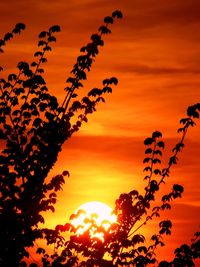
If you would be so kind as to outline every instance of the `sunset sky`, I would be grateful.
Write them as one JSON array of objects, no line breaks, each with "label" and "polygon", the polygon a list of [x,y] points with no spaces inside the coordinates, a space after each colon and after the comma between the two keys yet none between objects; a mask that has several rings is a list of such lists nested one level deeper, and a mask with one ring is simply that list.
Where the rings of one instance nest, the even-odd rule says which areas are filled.
[{"label": "sunset sky", "polygon": [[[37,44],[37,34],[55,24],[60,25],[62,30],[57,36],[57,43],[53,45],[53,52],[48,55],[48,62],[45,68],[45,77],[49,89],[61,102],[65,95],[64,89],[66,78],[70,76],[70,72],[81,47],[88,43],[91,34],[95,33],[105,17],[117,9],[123,12],[124,18],[117,21],[111,28],[112,34],[105,37],[105,44],[95,62],[84,88],[85,92],[94,87],[101,86],[104,78],[116,76],[120,82],[112,94],[106,96],[106,103],[98,106],[97,112],[89,117],[89,122],[83,126],[81,130],[65,143],[57,163],[51,173],[50,177],[65,170],[70,171],[70,176],[59,195],[55,213],[45,215],[47,226],[53,227],[57,224],[66,223],[70,215],[82,204],[89,201],[101,201],[113,207],[116,198],[122,193],[137,189],[142,191],[144,184],[143,162],[144,152],[143,140],[155,130],[161,131],[166,145],[164,160],[165,166],[173,146],[179,139],[177,132],[179,125],[179,119],[185,116],[187,107],[200,101],[200,37],[199,33],[200,23],[200,0],[58,0],[54,1],[48,0],[0,0],[0,32],[1,36],[12,29],[17,22],[22,22],[26,24],[27,28],[24,32],[9,43],[1,57],[1,65],[10,72],[15,71],[15,67],[20,60],[31,61]],[[173,249],[180,244],[189,241],[195,231],[200,231],[200,181],[199,177],[200,169],[200,120],[194,129],[190,130],[187,136],[184,151],[179,156],[178,165],[173,168],[168,182],[162,189],[166,194],[175,182],[183,185],[185,189],[183,198],[175,202],[172,211],[165,213],[165,218],[173,218],[172,238],[166,238],[167,246],[157,252],[168,260],[172,255]],[[152,224],[147,228],[149,232],[157,226]]]}]

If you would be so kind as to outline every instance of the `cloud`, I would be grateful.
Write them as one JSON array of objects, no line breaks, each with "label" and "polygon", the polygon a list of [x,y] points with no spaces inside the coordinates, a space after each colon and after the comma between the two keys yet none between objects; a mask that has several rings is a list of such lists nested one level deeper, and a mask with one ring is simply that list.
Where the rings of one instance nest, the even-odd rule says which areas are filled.
[{"label": "cloud", "polygon": [[[196,206],[185,204],[177,203],[173,202],[175,203],[172,203],[172,210],[168,211],[165,211],[166,215],[167,216],[171,217],[172,221],[175,221],[175,223],[180,223],[180,220],[183,228],[183,225],[191,223],[195,224],[196,222],[196,227],[200,226],[199,225],[199,222],[200,206]],[[193,229],[194,231],[194,228]]]},{"label": "cloud", "polygon": [[152,29],[166,25],[172,25],[176,24],[181,26],[200,22],[199,12],[200,4],[199,0],[177,0],[165,2],[166,1],[152,0],[141,0],[129,1],[115,0],[107,1],[103,0],[93,1],[95,0],[67,1],[63,0],[51,1],[44,0],[38,1],[34,1],[30,0],[26,1],[22,0],[16,2],[12,0],[7,1],[3,0],[0,4],[1,10],[1,16],[3,25],[10,23],[20,18],[29,21],[33,24],[37,25],[41,23],[41,21],[48,23],[48,21],[62,22],[62,24],[67,26],[67,24],[75,26],[77,24],[83,29],[82,25],[86,25],[87,21],[92,21],[96,23],[109,13],[117,9],[121,9],[124,14],[124,21],[121,26],[124,30],[131,29],[132,33],[142,31],[146,29]]},{"label": "cloud", "polygon": [[[134,156],[134,154],[142,156],[143,152],[143,138],[139,137],[129,137],[123,136],[119,137],[115,136],[91,136],[93,135],[87,136],[83,136],[79,135],[77,136],[73,136],[63,147],[63,154],[67,155],[67,151],[73,151],[77,156],[82,158],[83,161],[85,157],[101,160],[103,159],[103,155],[105,155],[105,160],[112,161],[118,160],[119,161],[125,161],[130,162]],[[141,153],[139,151],[141,147]],[[81,155],[83,155],[83,159]]]},{"label": "cloud", "polygon": [[200,74],[200,69],[196,68],[195,69],[191,68],[184,68],[166,67],[156,67],[143,64],[126,64],[122,65],[123,64],[116,66],[113,67],[116,71],[136,74],[143,75],[171,75],[176,74],[174,75],[196,74]]},{"label": "cloud", "polygon": [[[167,25],[182,24],[180,25],[191,23],[199,23],[200,21],[199,13],[200,3],[198,0],[194,0],[190,1],[186,0],[177,0],[165,2],[166,1],[150,0],[138,0],[134,1],[130,1],[128,4],[124,1],[125,14],[128,13],[128,19],[132,18],[131,22],[131,26],[133,26],[139,30],[146,29],[153,27],[159,27],[163,25]],[[118,1],[119,3],[122,1]]]}]

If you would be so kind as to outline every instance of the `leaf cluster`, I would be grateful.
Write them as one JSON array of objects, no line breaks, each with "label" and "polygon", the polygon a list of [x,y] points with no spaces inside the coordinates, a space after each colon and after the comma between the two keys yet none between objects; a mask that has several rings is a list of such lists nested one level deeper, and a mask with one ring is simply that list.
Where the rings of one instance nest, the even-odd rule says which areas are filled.
[{"label": "leaf cluster", "polygon": [[[142,194],[135,190],[120,195],[115,204],[114,214],[118,217],[116,223],[110,224],[106,230],[103,224],[99,226],[93,218],[87,218],[86,220],[89,227],[82,233],[78,232],[81,226],[74,227],[73,223],[67,223],[64,225],[58,225],[55,230],[60,234],[67,232],[71,233],[70,239],[63,244],[58,245],[57,254],[53,262],[49,255],[47,266],[53,266],[59,261],[60,266],[83,266],[87,267],[92,266],[134,266],[138,267],[153,266],[157,263],[159,267],[194,266],[195,259],[199,258],[200,253],[199,240],[199,236],[196,232],[196,239],[192,241],[191,245],[183,245],[175,250],[175,256],[172,262],[161,261],[159,264],[156,258],[156,250],[158,246],[165,246],[163,239],[164,235],[171,235],[172,225],[171,220],[166,219],[159,222],[159,232],[152,235],[151,240],[146,240],[145,236],[141,234],[140,229],[150,221],[156,217],[160,217],[160,213],[171,208],[171,202],[176,199],[181,197],[184,190],[183,186],[178,184],[174,184],[170,192],[162,196],[160,202],[160,206],[152,206],[155,200],[155,196],[170,174],[171,167],[177,163],[177,156],[184,146],[184,140],[188,128],[194,125],[193,117],[197,118],[196,111],[199,115],[199,103],[188,109],[194,112],[188,112],[188,116],[186,120],[179,122],[184,125],[183,130],[178,132],[182,134],[180,140],[172,149],[172,154],[165,168],[161,168],[161,160],[165,144],[162,138],[162,133],[158,131],[153,132],[151,137],[144,139],[145,151],[145,157],[143,163],[146,165],[144,169],[145,175],[144,179],[147,183]],[[71,216],[71,220],[81,215],[78,213]]]},{"label": "leaf cluster", "polygon": [[[115,11],[112,16],[105,18],[105,24],[99,28],[99,33],[91,35],[91,42],[81,49],[81,54],[72,70],[72,76],[67,79],[66,96],[63,103],[59,103],[57,97],[51,94],[44,79],[44,65],[47,61],[47,52],[52,51],[53,45],[56,41],[56,34],[61,31],[58,25],[51,26],[48,30],[41,32],[38,37],[37,49],[33,56],[33,61],[29,63],[24,61],[18,62],[16,73],[10,73],[6,78],[0,77],[0,138],[5,145],[0,153],[0,223],[1,227],[0,234],[0,261],[6,266],[19,266],[23,258],[29,256],[27,248],[33,246],[36,239],[41,238],[47,239],[49,244],[62,241],[54,231],[47,229],[41,229],[40,225],[44,223],[43,212],[50,210],[54,213],[54,206],[57,200],[57,192],[61,190],[70,172],[66,171],[50,179],[47,175],[54,165],[64,142],[70,138],[81,126],[83,122],[87,122],[87,116],[95,111],[98,103],[105,101],[103,95],[112,92],[112,84],[117,85],[118,81],[115,77],[104,79],[102,89],[96,88],[89,90],[81,99],[76,91],[83,86],[83,81],[87,79],[86,72],[91,70],[92,63],[99,51],[99,47],[104,45],[102,37],[109,31],[108,26],[113,23],[115,19],[122,17],[121,11]],[[5,35],[0,41],[0,52],[4,52],[2,48],[15,35],[25,29],[24,23],[18,23],[13,30]]]}]

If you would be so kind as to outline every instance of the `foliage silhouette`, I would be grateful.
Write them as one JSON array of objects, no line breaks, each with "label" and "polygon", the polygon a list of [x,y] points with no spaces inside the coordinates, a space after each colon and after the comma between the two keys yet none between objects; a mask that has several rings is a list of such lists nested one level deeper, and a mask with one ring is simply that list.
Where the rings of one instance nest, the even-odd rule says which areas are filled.
[{"label": "foliage silhouette", "polygon": [[[195,119],[199,119],[200,104],[191,105],[187,111],[187,117],[180,120],[181,126],[178,131],[181,135],[181,139],[174,147],[167,166],[161,170],[160,165],[165,144],[162,139],[162,134],[158,131],[153,132],[152,136],[144,140],[145,150],[144,169],[146,184],[143,195],[136,190],[120,195],[116,202],[114,211],[118,220],[106,229],[103,225],[99,226],[92,217],[86,218],[90,226],[83,234],[77,234],[77,228],[71,223],[56,226],[55,230],[49,229],[39,229],[38,225],[45,222],[40,212],[49,210],[54,211],[54,207],[57,197],[57,193],[62,187],[69,172],[65,171],[48,181],[47,176],[50,170],[54,165],[64,142],[79,130],[83,122],[87,122],[87,115],[96,111],[97,103],[105,101],[103,95],[112,92],[112,84],[117,85],[118,81],[115,77],[103,80],[103,87],[90,90],[84,97],[80,98],[77,91],[83,86],[83,81],[87,79],[87,72],[91,70],[92,63],[99,52],[99,47],[104,45],[102,38],[104,34],[112,33],[108,26],[117,18],[122,18],[122,13],[116,10],[112,15],[104,18],[104,25],[99,27],[99,33],[91,35],[91,42],[81,48],[81,53],[72,69],[72,75],[66,81],[66,96],[62,103],[58,103],[57,98],[49,93],[43,76],[44,70],[41,65],[47,62],[46,53],[52,50],[52,43],[56,41],[56,34],[61,29],[57,25],[50,27],[48,31],[42,31],[39,35],[38,50],[34,55],[35,60],[29,64],[23,61],[17,64],[18,72],[9,74],[7,79],[0,78],[0,125],[0,138],[5,142],[0,157],[0,185],[1,189],[0,200],[0,226],[0,266],[27,266],[25,259],[29,254],[26,249],[34,245],[34,241],[40,238],[46,239],[48,245],[54,244],[55,248],[53,254],[49,254],[46,249],[38,247],[37,253],[41,255],[41,266],[47,267],[64,266],[131,266],[141,267],[156,264],[160,267],[194,266],[194,260],[200,257],[200,234],[196,233],[190,245],[185,244],[175,250],[175,256],[172,262],[163,261],[157,264],[155,251],[158,246],[163,246],[163,235],[171,235],[172,221],[164,220],[159,223],[160,230],[151,237],[150,243],[146,243],[146,238],[137,231],[154,218],[159,217],[161,212],[171,208],[171,201],[182,196],[183,188],[180,184],[175,184],[170,192],[162,196],[160,206],[153,206],[155,196],[170,174],[171,167],[177,163],[177,156],[184,146],[184,139],[188,129],[195,125]],[[0,42],[0,47],[4,46],[14,35],[25,29],[25,24],[18,23],[11,33],[6,34]],[[101,233],[104,239],[91,235],[91,231]],[[67,239],[62,235],[66,232],[70,232],[71,236]],[[32,263],[29,267],[36,267],[38,264]],[[74,214],[72,218],[79,215]]]},{"label": "foliage silhouette", "polygon": [[[87,79],[87,75],[99,51],[99,47],[104,45],[102,36],[111,32],[108,26],[123,15],[120,11],[116,11],[104,19],[104,23],[99,29],[98,33],[92,35],[91,40],[87,45],[81,48],[81,53],[71,71],[72,75],[66,81],[66,96],[62,104],[58,103],[56,96],[50,94],[43,77],[44,69],[42,65],[47,62],[46,53],[52,50],[52,43],[56,41],[56,33],[60,31],[60,27],[55,25],[39,34],[38,49],[34,54],[34,61],[29,63],[22,61],[17,64],[18,73],[10,73],[7,78],[0,78],[0,136],[5,145],[1,152],[0,159],[0,186],[1,190],[0,199],[0,223],[1,227],[0,234],[0,266],[18,266],[24,257],[28,257],[27,247],[33,246],[35,239],[47,236],[53,238],[54,234],[51,230],[38,228],[38,224],[45,222],[40,212],[49,210],[54,211],[54,204],[56,203],[57,193],[62,187],[69,172],[64,170],[62,174],[54,176],[50,181],[46,180],[48,173],[55,163],[63,143],[75,133],[81,126],[83,122],[87,122],[87,115],[96,111],[97,103],[105,101],[103,95],[112,92],[111,86],[119,83],[115,77],[104,79],[102,88],[95,88],[85,94],[81,99],[78,95],[78,90],[83,86],[82,82]],[[20,33],[26,26],[22,23],[18,23],[13,30],[5,35],[0,41],[0,52],[4,52],[2,48],[16,33]]]},{"label": "foliage silhouette", "polygon": [[[137,190],[133,190],[128,193],[124,193],[116,200],[114,212],[117,217],[116,223],[112,223],[107,230],[103,225],[97,225],[96,221],[91,217],[86,219],[89,224],[89,228],[81,235],[79,231],[79,226],[74,227],[73,223],[67,223],[64,225],[58,225],[54,231],[61,235],[59,241],[52,240],[56,245],[56,252],[52,255],[48,255],[45,250],[40,249],[37,251],[43,255],[43,266],[82,266],[86,267],[93,266],[133,266],[140,267],[149,266],[170,267],[174,267],[195,266],[195,260],[200,257],[200,233],[197,232],[189,245],[184,244],[175,250],[175,258],[170,262],[165,261],[157,262],[155,251],[158,246],[164,246],[163,235],[171,235],[172,222],[169,220],[164,220],[159,222],[160,229],[158,233],[154,233],[148,243],[144,235],[140,234],[139,229],[153,219],[160,216],[161,212],[167,209],[171,209],[171,202],[176,199],[181,197],[184,190],[183,186],[174,183],[171,192],[162,196],[159,206],[152,206],[155,199],[156,192],[158,192],[170,174],[171,167],[176,164],[178,159],[177,155],[183,149],[185,136],[189,128],[195,125],[194,118],[199,118],[200,110],[200,102],[188,108],[187,113],[187,117],[180,120],[181,126],[178,131],[181,135],[180,141],[173,147],[171,156],[166,167],[162,169],[160,167],[163,150],[165,145],[163,141],[161,132],[157,131],[153,132],[151,137],[144,139],[144,145],[146,146],[145,153],[146,156],[143,162],[147,166],[143,169],[146,174],[144,178],[147,182],[144,194],[140,194]],[[66,241],[61,234],[67,231],[71,232],[70,239]],[[102,235],[103,239],[91,234],[96,232]],[[71,215],[71,219],[79,216],[79,213]]]}]

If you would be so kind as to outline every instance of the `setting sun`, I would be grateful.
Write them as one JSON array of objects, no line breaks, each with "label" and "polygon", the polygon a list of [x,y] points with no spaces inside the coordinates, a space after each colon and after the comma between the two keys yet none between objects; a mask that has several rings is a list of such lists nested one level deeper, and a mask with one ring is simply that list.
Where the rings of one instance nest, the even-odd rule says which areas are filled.
[{"label": "setting sun", "polygon": [[87,231],[89,228],[90,236],[93,237],[97,237],[101,239],[103,239],[103,233],[100,233],[97,229],[97,227],[102,227],[106,230],[108,229],[111,224],[116,222],[116,216],[112,213],[112,209],[107,204],[100,202],[96,201],[92,201],[81,205],[70,218],[71,219],[71,223],[77,230],[76,229],[76,234],[80,235]]}]

